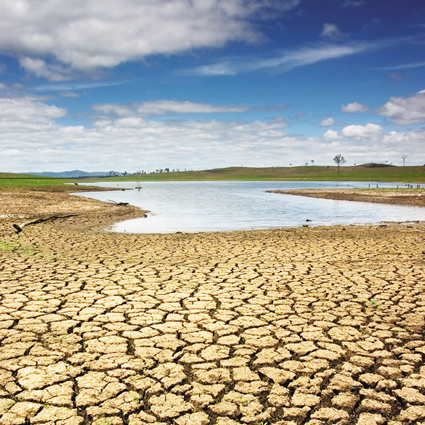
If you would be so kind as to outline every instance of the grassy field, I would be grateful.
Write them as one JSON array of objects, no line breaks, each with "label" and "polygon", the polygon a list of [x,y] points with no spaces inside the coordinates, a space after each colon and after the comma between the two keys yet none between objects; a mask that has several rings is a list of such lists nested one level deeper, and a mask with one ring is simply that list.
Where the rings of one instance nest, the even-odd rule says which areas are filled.
[{"label": "grassy field", "polygon": [[19,190],[26,189],[35,191],[39,190],[42,191],[53,191],[57,192],[59,191],[66,192],[71,191],[75,192],[79,190],[87,190],[87,186],[83,187],[79,187],[75,184],[82,180],[56,178],[52,177],[46,177],[26,174],[4,173],[0,173],[0,190]]},{"label": "grassy field", "polygon": [[[282,181],[286,180],[309,181],[368,181],[391,182],[414,183],[425,183],[425,167],[421,166],[401,167],[385,167],[366,165],[351,167],[340,167],[340,172],[338,172],[337,167],[315,166],[291,167],[254,168],[242,167],[233,167],[199,171],[177,172],[149,174],[139,176],[141,181],[199,181],[228,180],[251,181]],[[135,176],[124,176],[110,179],[117,181],[136,181]]]},{"label": "grassy field", "polygon": [[[215,180],[254,181],[362,181],[412,183],[425,183],[425,166],[396,167],[369,165],[350,167],[341,167],[339,173],[336,167],[315,166],[258,168],[236,167],[198,171],[160,173],[140,175],[140,181],[211,181]],[[67,191],[71,189],[76,192],[79,187],[74,185],[70,186],[69,183],[105,181],[136,181],[137,177],[133,175],[109,178],[73,179],[61,179],[22,174],[0,173],[0,190],[27,188],[33,190],[60,190]]]}]

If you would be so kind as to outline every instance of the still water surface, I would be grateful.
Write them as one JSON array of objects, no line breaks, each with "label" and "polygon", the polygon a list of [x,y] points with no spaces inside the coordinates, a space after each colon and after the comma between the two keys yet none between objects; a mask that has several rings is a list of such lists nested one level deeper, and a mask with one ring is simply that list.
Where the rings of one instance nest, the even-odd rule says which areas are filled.
[{"label": "still water surface", "polygon": [[[138,233],[161,233],[241,230],[292,227],[301,226],[309,220],[309,225],[362,224],[371,224],[383,221],[402,221],[425,220],[425,208],[330,200],[279,194],[267,193],[266,190],[305,188],[359,188],[376,187],[378,183],[359,182],[231,182],[142,182],[140,191],[136,190],[88,193],[82,195],[104,201],[126,202],[149,211],[148,217],[124,221],[111,227],[111,231]],[[138,186],[136,182],[106,183],[102,182],[95,185],[105,187],[134,188]],[[398,185],[379,183],[379,187],[395,187]]]}]

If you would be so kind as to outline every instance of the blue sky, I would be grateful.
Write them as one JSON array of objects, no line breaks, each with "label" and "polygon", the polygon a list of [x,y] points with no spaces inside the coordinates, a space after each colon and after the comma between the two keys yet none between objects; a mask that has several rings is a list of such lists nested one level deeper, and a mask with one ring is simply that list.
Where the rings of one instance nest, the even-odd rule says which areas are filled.
[{"label": "blue sky", "polygon": [[374,162],[401,165],[406,154],[406,165],[425,164],[425,3],[421,0],[78,0],[69,3],[58,0],[0,0],[0,142],[2,150],[0,170],[12,172],[82,170],[150,171],[160,168],[181,169],[202,169],[232,166],[282,166],[310,164],[331,165],[336,154],[343,154],[348,165]]}]

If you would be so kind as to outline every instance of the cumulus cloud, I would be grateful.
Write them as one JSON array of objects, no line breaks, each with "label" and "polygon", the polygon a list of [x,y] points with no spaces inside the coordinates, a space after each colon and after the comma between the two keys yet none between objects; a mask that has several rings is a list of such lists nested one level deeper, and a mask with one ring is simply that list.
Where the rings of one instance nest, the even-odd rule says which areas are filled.
[{"label": "cumulus cloud", "polygon": [[361,141],[361,139],[368,141],[379,138],[381,138],[384,134],[383,128],[378,125],[371,123],[369,123],[363,126],[361,125],[349,125],[345,127],[339,132],[329,129],[323,134],[322,139],[329,141],[336,141],[346,139],[353,139],[357,141]]},{"label": "cumulus cloud", "polygon": [[405,125],[416,124],[425,122],[425,90],[423,90],[406,98],[400,97],[391,97],[389,101],[378,110],[378,114],[392,118],[394,123],[398,125]]},{"label": "cumulus cloud", "polygon": [[[202,47],[219,47],[230,41],[257,41],[263,37],[251,20],[256,19],[275,17],[298,5],[299,0],[217,0],[213,1],[195,0],[171,0],[157,1],[121,0],[119,6],[115,0],[75,0],[71,2],[64,2],[60,0],[3,0],[0,21],[0,51],[18,57],[22,66],[39,76],[58,81],[71,77],[62,65],[70,66],[75,70],[87,71],[102,67],[113,67],[121,63],[154,54],[173,54]],[[46,61],[47,57],[55,59],[52,63]]]},{"label": "cumulus cloud", "polygon": [[323,126],[328,127],[326,126],[331,126],[335,125],[335,121],[334,120],[332,117],[330,117],[326,119],[322,121],[321,121],[320,125]]},{"label": "cumulus cloud", "polygon": [[304,139],[289,137],[282,129],[287,125],[283,119],[274,119],[267,121],[184,120],[156,121],[145,119],[141,117],[123,115],[108,119],[99,119],[90,127],[65,125],[57,120],[67,114],[65,110],[31,99],[0,99],[0,129],[2,133],[2,156],[0,160],[0,166],[7,170],[7,164],[13,163],[15,167],[23,171],[40,170],[48,166],[57,168],[82,167],[89,169],[100,166],[105,169],[124,167],[148,167],[167,166],[175,168],[227,164],[237,158],[244,161],[262,158],[272,159],[292,149],[293,143],[299,143]]},{"label": "cumulus cloud", "polygon": [[339,132],[328,129],[322,137],[314,138],[288,134],[285,130],[286,122],[281,118],[263,121],[257,120],[248,121],[205,119],[154,120],[149,118],[112,112],[100,117],[91,125],[67,125],[60,119],[66,116],[67,110],[48,104],[39,98],[22,97],[18,98],[0,98],[0,131],[2,135],[2,154],[0,158],[0,167],[6,171],[14,163],[14,171],[57,171],[74,168],[80,168],[90,171],[115,169],[130,172],[138,169],[153,170],[159,167],[182,168],[203,168],[220,167],[243,164],[248,166],[302,164],[314,157],[316,164],[332,164],[332,157],[330,153],[341,152],[349,163],[387,160],[396,163],[404,151],[417,152],[416,162],[425,163],[425,153],[423,149],[425,130],[386,133],[374,123],[363,126],[348,126]]},{"label": "cumulus cloud", "polygon": [[0,125],[4,128],[16,125],[31,125],[36,124],[49,125],[54,120],[65,116],[67,112],[66,110],[55,106],[50,106],[31,97],[24,97],[20,98],[4,98],[0,99]]},{"label": "cumulus cloud", "polygon": [[364,126],[360,125],[350,125],[343,128],[341,132],[341,136],[352,138],[371,138],[381,136],[383,133],[383,129],[378,125],[369,123]]},{"label": "cumulus cloud", "polygon": [[340,134],[336,131],[329,129],[323,134],[322,138],[325,140],[330,141],[334,141],[339,140],[342,138]]},{"label": "cumulus cloud", "polygon": [[368,107],[364,105],[354,102],[355,103],[350,103],[346,105],[341,106],[341,111],[351,113],[364,112],[368,110]]}]

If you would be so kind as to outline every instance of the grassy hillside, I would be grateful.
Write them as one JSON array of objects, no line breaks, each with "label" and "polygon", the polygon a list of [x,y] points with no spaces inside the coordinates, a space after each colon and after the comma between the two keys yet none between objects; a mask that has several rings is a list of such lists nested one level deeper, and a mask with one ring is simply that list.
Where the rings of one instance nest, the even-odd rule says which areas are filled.
[{"label": "grassy hillside", "polygon": [[[258,181],[289,181],[293,180],[302,181],[366,181],[412,183],[425,183],[425,166],[400,167],[386,166],[379,166],[370,164],[351,167],[341,167],[339,173],[336,167],[315,166],[258,168],[236,167],[198,171],[161,173],[141,175],[140,181],[211,181],[215,180]],[[21,174],[0,173],[0,189],[12,189],[27,188],[33,190],[60,190],[67,191],[71,190],[78,191],[79,187],[66,183],[95,182],[100,180],[99,178],[93,179],[64,179]],[[101,181],[134,181],[138,178],[133,175],[101,179]]]},{"label": "grassy hillside", "polygon": [[[280,181],[284,180],[315,181],[370,181],[393,182],[416,183],[425,183],[425,167],[420,166],[404,167],[395,167],[389,166],[383,167],[372,165],[363,165],[351,167],[340,167],[340,173],[336,167],[314,166],[292,167],[253,168],[243,167],[233,167],[200,171],[178,172],[162,173],[141,175],[139,180],[146,181],[200,181],[223,180],[256,181],[263,180],[271,181],[276,180]],[[110,179],[117,181],[134,181],[136,176],[124,176]]]}]

